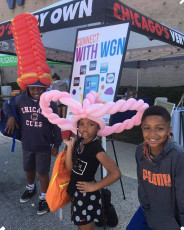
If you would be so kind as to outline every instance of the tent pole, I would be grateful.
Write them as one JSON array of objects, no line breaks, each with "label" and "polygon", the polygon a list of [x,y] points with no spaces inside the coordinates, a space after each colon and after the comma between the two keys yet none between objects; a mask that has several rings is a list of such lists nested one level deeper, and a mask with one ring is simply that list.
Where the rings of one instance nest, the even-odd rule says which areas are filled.
[{"label": "tent pole", "polygon": [[54,75],[54,67],[52,65],[51,70],[51,75]]},{"label": "tent pole", "polygon": [[2,67],[0,67],[0,88],[2,85]]},{"label": "tent pole", "polygon": [[137,68],[137,72],[136,83],[136,90],[137,96],[138,98],[138,93],[139,79],[139,68]]}]

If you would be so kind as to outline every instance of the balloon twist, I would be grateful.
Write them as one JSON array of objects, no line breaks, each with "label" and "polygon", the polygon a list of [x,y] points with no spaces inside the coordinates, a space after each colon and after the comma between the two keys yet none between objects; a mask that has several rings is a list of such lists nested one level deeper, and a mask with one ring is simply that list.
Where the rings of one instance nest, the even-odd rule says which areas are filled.
[{"label": "balloon twist", "polygon": [[[40,106],[42,110],[42,113],[51,123],[56,124],[62,129],[66,130],[70,130],[76,134],[77,130],[77,122],[82,118],[87,118],[94,121],[98,123],[100,127],[98,134],[100,136],[107,136],[113,133],[119,133],[125,130],[131,129],[134,126],[140,125],[142,115],[145,109],[149,107],[147,103],[145,103],[141,99],[137,101],[132,98],[127,100],[119,100],[116,102],[109,102],[102,104],[98,93],[92,91],[86,95],[86,97],[83,102],[82,106],[78,101],[74,100],[70,94],[66,92],[61,92],[57,90],[52,90],[42,94],[40,100]],[[117,123],[112,126],[106,126],[105,121],[102,117],[106,114],[112,115],[118,112],[124,112],[128,110],[135,110],[138,112],[130,119],[128,119],[121,123]],[[59,118],[58,114],[54,114],[52,110],[49,106],[51,101],[56,101],[59,100],[63,104],[69,107],[73,115],[71,121],[67,119],[63,118]]]},{"label": "balloon twist", "polygon": [[48,65],[46,61],[46,55],[43,44],[41,40],[39,31],[38,26],[38,22],[37,18],[33,15],[28,13],[24,13],[16,16],[12,21],[11,26],[12,33],[15,41],[15,47],[18,59],[18,71],[17,73],[18,77],[17,82],[22,90],[26,90],[26,86],[35,83],[39,81],[47,87],[49,87],[52,82],[52,79],[50,75],[50,70]]}]

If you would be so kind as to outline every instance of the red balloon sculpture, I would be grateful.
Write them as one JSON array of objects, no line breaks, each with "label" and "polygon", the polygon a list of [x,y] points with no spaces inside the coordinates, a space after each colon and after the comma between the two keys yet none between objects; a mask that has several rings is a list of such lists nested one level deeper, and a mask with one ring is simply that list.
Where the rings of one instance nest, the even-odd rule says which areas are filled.
[{"label": "red balloon sculpture", "polygon": [[38,27],[38,22],[37,18],[33,15],[28,13],[17,15],[13,20],[12,18],[11,28],[15,42],[15,47],[18,59],[18,69],[17,73],[18,77],[17,82],[22,90],[26,90],[26,86],[35,83],[39,81],[47,87],[49,87],[52,82],[52,79],[50,74],[50,70],[46,61],[46,56],[42,41],[41,42],[40,33]]}]

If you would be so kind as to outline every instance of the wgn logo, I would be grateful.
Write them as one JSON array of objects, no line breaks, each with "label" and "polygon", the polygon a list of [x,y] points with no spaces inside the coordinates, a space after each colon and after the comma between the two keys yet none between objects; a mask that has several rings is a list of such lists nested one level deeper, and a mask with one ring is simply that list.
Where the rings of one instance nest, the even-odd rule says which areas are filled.
[{"label": "wgn logo", "polygon": [[6,0],[8,4],[9,8],[10,9],[14,9],[16,4],[17,1],[17,5],[20,6],[24,5],[24,0]]}]

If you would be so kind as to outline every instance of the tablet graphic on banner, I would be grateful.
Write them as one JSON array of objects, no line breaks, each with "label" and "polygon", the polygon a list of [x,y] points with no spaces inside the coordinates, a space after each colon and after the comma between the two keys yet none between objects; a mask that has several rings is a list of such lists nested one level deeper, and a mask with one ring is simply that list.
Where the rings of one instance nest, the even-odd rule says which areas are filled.
[{"label": "tablet graphic on banner", "polygon": [[80,68],[80,73],[81,75],[86,74],[86,65],[81,65]]},{"label": "tablet graphic on banner", "polygon": [[100,69],[100,73],[106,73],[108,70],[108,63],[102,63]]},{"label": "tablet graphic on banner", "polygon": [[92,70],[96,70],[97,61],[96,60],[94,61],[90,61],[89,70],[92,71]]},{"label": "tablet graphic on banner", "polygon": [[109,84],[114,83],[115,77],[115,73],[108,73],[106,76],[106,83]]},{"label": "tablet graphic on banner", "polygon": [[99,83],[99,79],[100,75],[96,74],[98,75],[89,75],[85,77],[85,81],[84,88],[83,98],[85,98],[87,93],[88,93],[92,90],[96,92],[98,92]]},{"label": "tablet graphic on banner", "polygon": [[72,86],[79,86],[80,84],[80,77],[74,77],[74,85]]},{"label": "tablet graphic on banner", "polygon": [[[121,23],[110,25],[103,25],[92,27],[88,27],[85,29],[78,29],[76,37],[75,49],[73,66],[72,71],[71,83],[69,92],[74,99],[82,103],[88,93],[92,90],[99,93],[100,96],[103,103],[110,101],[114,101],[115,96],[117,90],[117,86],[120,80],[129,36],[130,30],[130,26],[129,22],[125,23]],[[67,115],[67,119],[70,119],[72,113],[68,108]],[[109,115],[106,115],[104,118],[107,124],[109,121]]]}]

